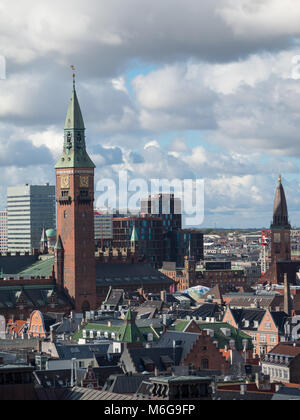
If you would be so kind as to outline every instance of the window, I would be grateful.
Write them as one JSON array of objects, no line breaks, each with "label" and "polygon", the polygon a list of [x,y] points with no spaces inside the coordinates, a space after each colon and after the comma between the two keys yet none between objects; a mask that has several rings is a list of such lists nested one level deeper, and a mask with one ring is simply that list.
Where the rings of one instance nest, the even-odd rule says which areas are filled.
[{"label": "window", "polygon": [[209,367],[209,360],[207,359],[202,359],[201,362],[201,368],[204,369],[208,369]]},{"label": "window", "polygon": [[87,198],[88,196],[88,190],[80,190],[80,198]]},{"label": "window", "polygon": [[265,324],[265,328],[267,329],[271,329],[271,324],[272,323],[268,322],[266,323]]}]

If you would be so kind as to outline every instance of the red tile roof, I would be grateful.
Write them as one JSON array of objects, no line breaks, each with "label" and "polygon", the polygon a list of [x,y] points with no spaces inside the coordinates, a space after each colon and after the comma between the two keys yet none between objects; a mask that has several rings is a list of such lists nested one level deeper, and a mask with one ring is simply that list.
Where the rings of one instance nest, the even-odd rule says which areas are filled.
[{"label": "red tile roof", "polygon": [[12,334],[14,332],[18,334],[19,334],[22,329],[27,323],[27,321],[23,321],[20,320],[16,321],[9,327],[9,334]]},{"label": "red tile roof", "polygon": [[[269,390],[261,389],[260,391],[257,387],[255,383],[250,383],[252,384],[246,384],[247,386],[247,391],[245,392],[254,393],[265,393],[274,394],[276,391],[276,386],[277,385],[273,384],[270,385],[271,389]],[[237,384],[230,384],[218,385],[218,391],[240,392],[241,388],[241,385],[246,385],[244,384],[239,383]]]},{"label": "red tile roof", "polygon": [[290,356],[298,356],[300,353],[300,346],[293,346],[291,343],[290,345],[286,344],[278,344],[275,348],[274,347],[270,353],[271,354],[280,354]]}]

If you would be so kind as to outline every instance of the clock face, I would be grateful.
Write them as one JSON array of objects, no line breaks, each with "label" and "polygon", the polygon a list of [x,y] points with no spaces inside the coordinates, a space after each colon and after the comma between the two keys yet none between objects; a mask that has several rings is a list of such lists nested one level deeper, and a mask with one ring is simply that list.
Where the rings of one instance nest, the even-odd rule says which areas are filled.
[{"label": "clock face", "polygon": [[61,188],[66,189],[70,188],[70,180],[69,176],[62,176],[61,179]]},{"label": "clock face", "polygon": [[83,188],[88,188],[89,186],[89,177],[87,176],[81,176],[80,179],[80,187]]},{"label": "clock face", "polygon": [[280,243],[281,241],[281,234],[279,233],[275,233],[274,236],[274,242],[276,243]]}]

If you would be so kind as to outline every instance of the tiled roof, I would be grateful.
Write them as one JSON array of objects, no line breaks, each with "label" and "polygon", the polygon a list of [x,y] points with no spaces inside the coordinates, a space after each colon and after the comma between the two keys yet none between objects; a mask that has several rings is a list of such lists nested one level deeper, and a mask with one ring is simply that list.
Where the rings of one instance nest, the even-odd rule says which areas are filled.
[{"label": "tiled roof", "polygon": [[83,388],[77,387],[75,387],[66,395],[63,398],[63,400],[95,400],[97,401],[102,400],[106,401],[111,400],[134,400],[141,399],[136,397],[122,394],[116,394],[108,392],[102,391]]},{"label": "tiled roof", "polygon": [[[162,358],[167,355],[173,362],[177,367],[182,359],[182,348],[173,348],[168,346],[164,348],[162,347],[142,348],[144,347],[132,348],[128,348],[128,354],[124,351],[121,357],[121,362],[126,366],[128,361],[131,367],[132,362],[135,367],[136,371],[141,373],[147,371],[147,368],[145,364],[147,360],[151,361],[156,368],[160,371],[164,371],[167,370]],[[126,358],[129,357],[129,360]]]},{"label": "tiled roof", "polygon": [[291,356],[295,357],[299,355],[300,353],[300,346],[294,346],[291,344],[285,344],[281,343],[271,350],[269,354],[274,354]]},{"label": "tiled roof", "polygon": [[114,375],[107,379],[107,383],[103,390],[119,394],[135,394],[143,381],[149,379],[149,375]]},{"label": "tiled roof", "polygon": [[247,327],[247,330],[256,329],[254,326],[254,321],[257,321],[259,326],[265,314],[265,310],[263,309],[254,309],[246,308],[244,309],[231,309],[231,312],[237,324],[242,328],[244,328],[243,321],[249,321],[249,327]]},{"label": "tiled roof", "polygon": [[145,264],[111,264],[97,264],[96,266],[97,286],[108,286],[117,287],[121,285],[127,285],[134,284],[142,286],[146,284],[150,284],[153,283],[168,286],[174,282],[169,278],[161,273],[157,270],[149,265]]},{"label": "tiled roof", "polygon": [[16,307],[19,298],[22,293],[22,297],[26,302],[26,306],[37,309],[48,305],[48,301],[49,295],[53,292],[57,293],[58,303],[62,305],[69,305],[69,303],[65,297],[60,293],[58,291],[54,285],[35,285],[25,286],[19,285],[21,286],[0,286],[0,309],[12,309]]},{"label": "tiled roof", "polygon": [[97,390],[79,387],[75,387],[71,389],[37,389],[36,392],[38,400],[46,401],[53,401],[84,400],[92,400],[97,401],[104,400],[102,401],[115,400],[136,400],[142,398],[137,398],[133,396],[118,394]]},{"label": "tiled roof", "polygon": [[199,319],[205,320],[207,317],[212,318],[217,317],[215,316],[221,312],[220,308],[217,304],[213,303],[205,303],[200,306],[200,307],[196,309],[182,310],[176,310],[176,312],[177,316],[183,319],[189,316],[191,318],[195,317]]},{"label": "tiled roof", "polygon": [[67,345],[57,344],[56,347],[60,360],[72,360],[72,358],[81,359],[92,359],[95,354],[107,354],[109,346],[109,342],[104,344],[94,345]]},{"label": "tiled roof", "polygon": [[185,360],[184,359],[198,339],[199,339],[200,334],[194,333],[190,333],[174,331],[168,331],[163,334],[155,346],[165,348],[169,347],[172,350],[175,342],[179,344],[177,345],[182,348],[183,352],[182,353],[182,360]]},{"label": "tiled roof", "polygon": [[12,334],[14,331],[18,335],[27,323],[27,321],[18,320],[13,323],[13,324],[9,326],[9,334]]},{"label": "tiled roof", "polygon": [[30,276],[35,277],[39,276],[48,278],[50,277],[52,273],[52,269],[54,262],[54,257],[50,257],[36,262],[22,271],[19,272],[18,275],[24,277]]},{"label": "tiled roof", "polygon": [[123,297],[124,291],[123,289],[111,289],[109,295],[104,303],[110,305],[115,305],[115,306],[119,305],[119,304]]},{"label": "tiled roof", "polygon": [[29,267],[36,262],[38,257],[36,256],[9,256],[1,255],[0,258],[0,272],[3,272],[5,276],[6,275],[16,275],[23,270],[24,270]]}]

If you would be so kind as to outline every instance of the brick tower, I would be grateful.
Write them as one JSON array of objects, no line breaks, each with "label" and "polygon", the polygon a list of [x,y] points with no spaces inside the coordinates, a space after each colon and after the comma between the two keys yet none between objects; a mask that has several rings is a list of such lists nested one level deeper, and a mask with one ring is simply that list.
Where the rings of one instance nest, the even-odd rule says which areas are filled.
[{"label": "brick tower", "polygon": [[288,219],[288,212],[286,199],[284,189],[282,185],[282,179],[280,174],[277,187],[274,204],[273,218],[273,222],[271,226],[271,258],[273,263],[280,261],[291,261],[291,249],[290,234],[291,226]]},{"label": "brick tower", "polygon": [[55,264],[56,280],[68,293],[72,299],[77,312],[84,312],[96,308],[96,282],[94,236],[94,170],[95,166],[87,154],[85,140],[85,128],[75,88],[75,76],[74,76],[72,96],[68,110],[65,124],[63,152],[55,167],[56,171],[57,217],[57,236],[58,240],[55,255],[56,259]]}]

